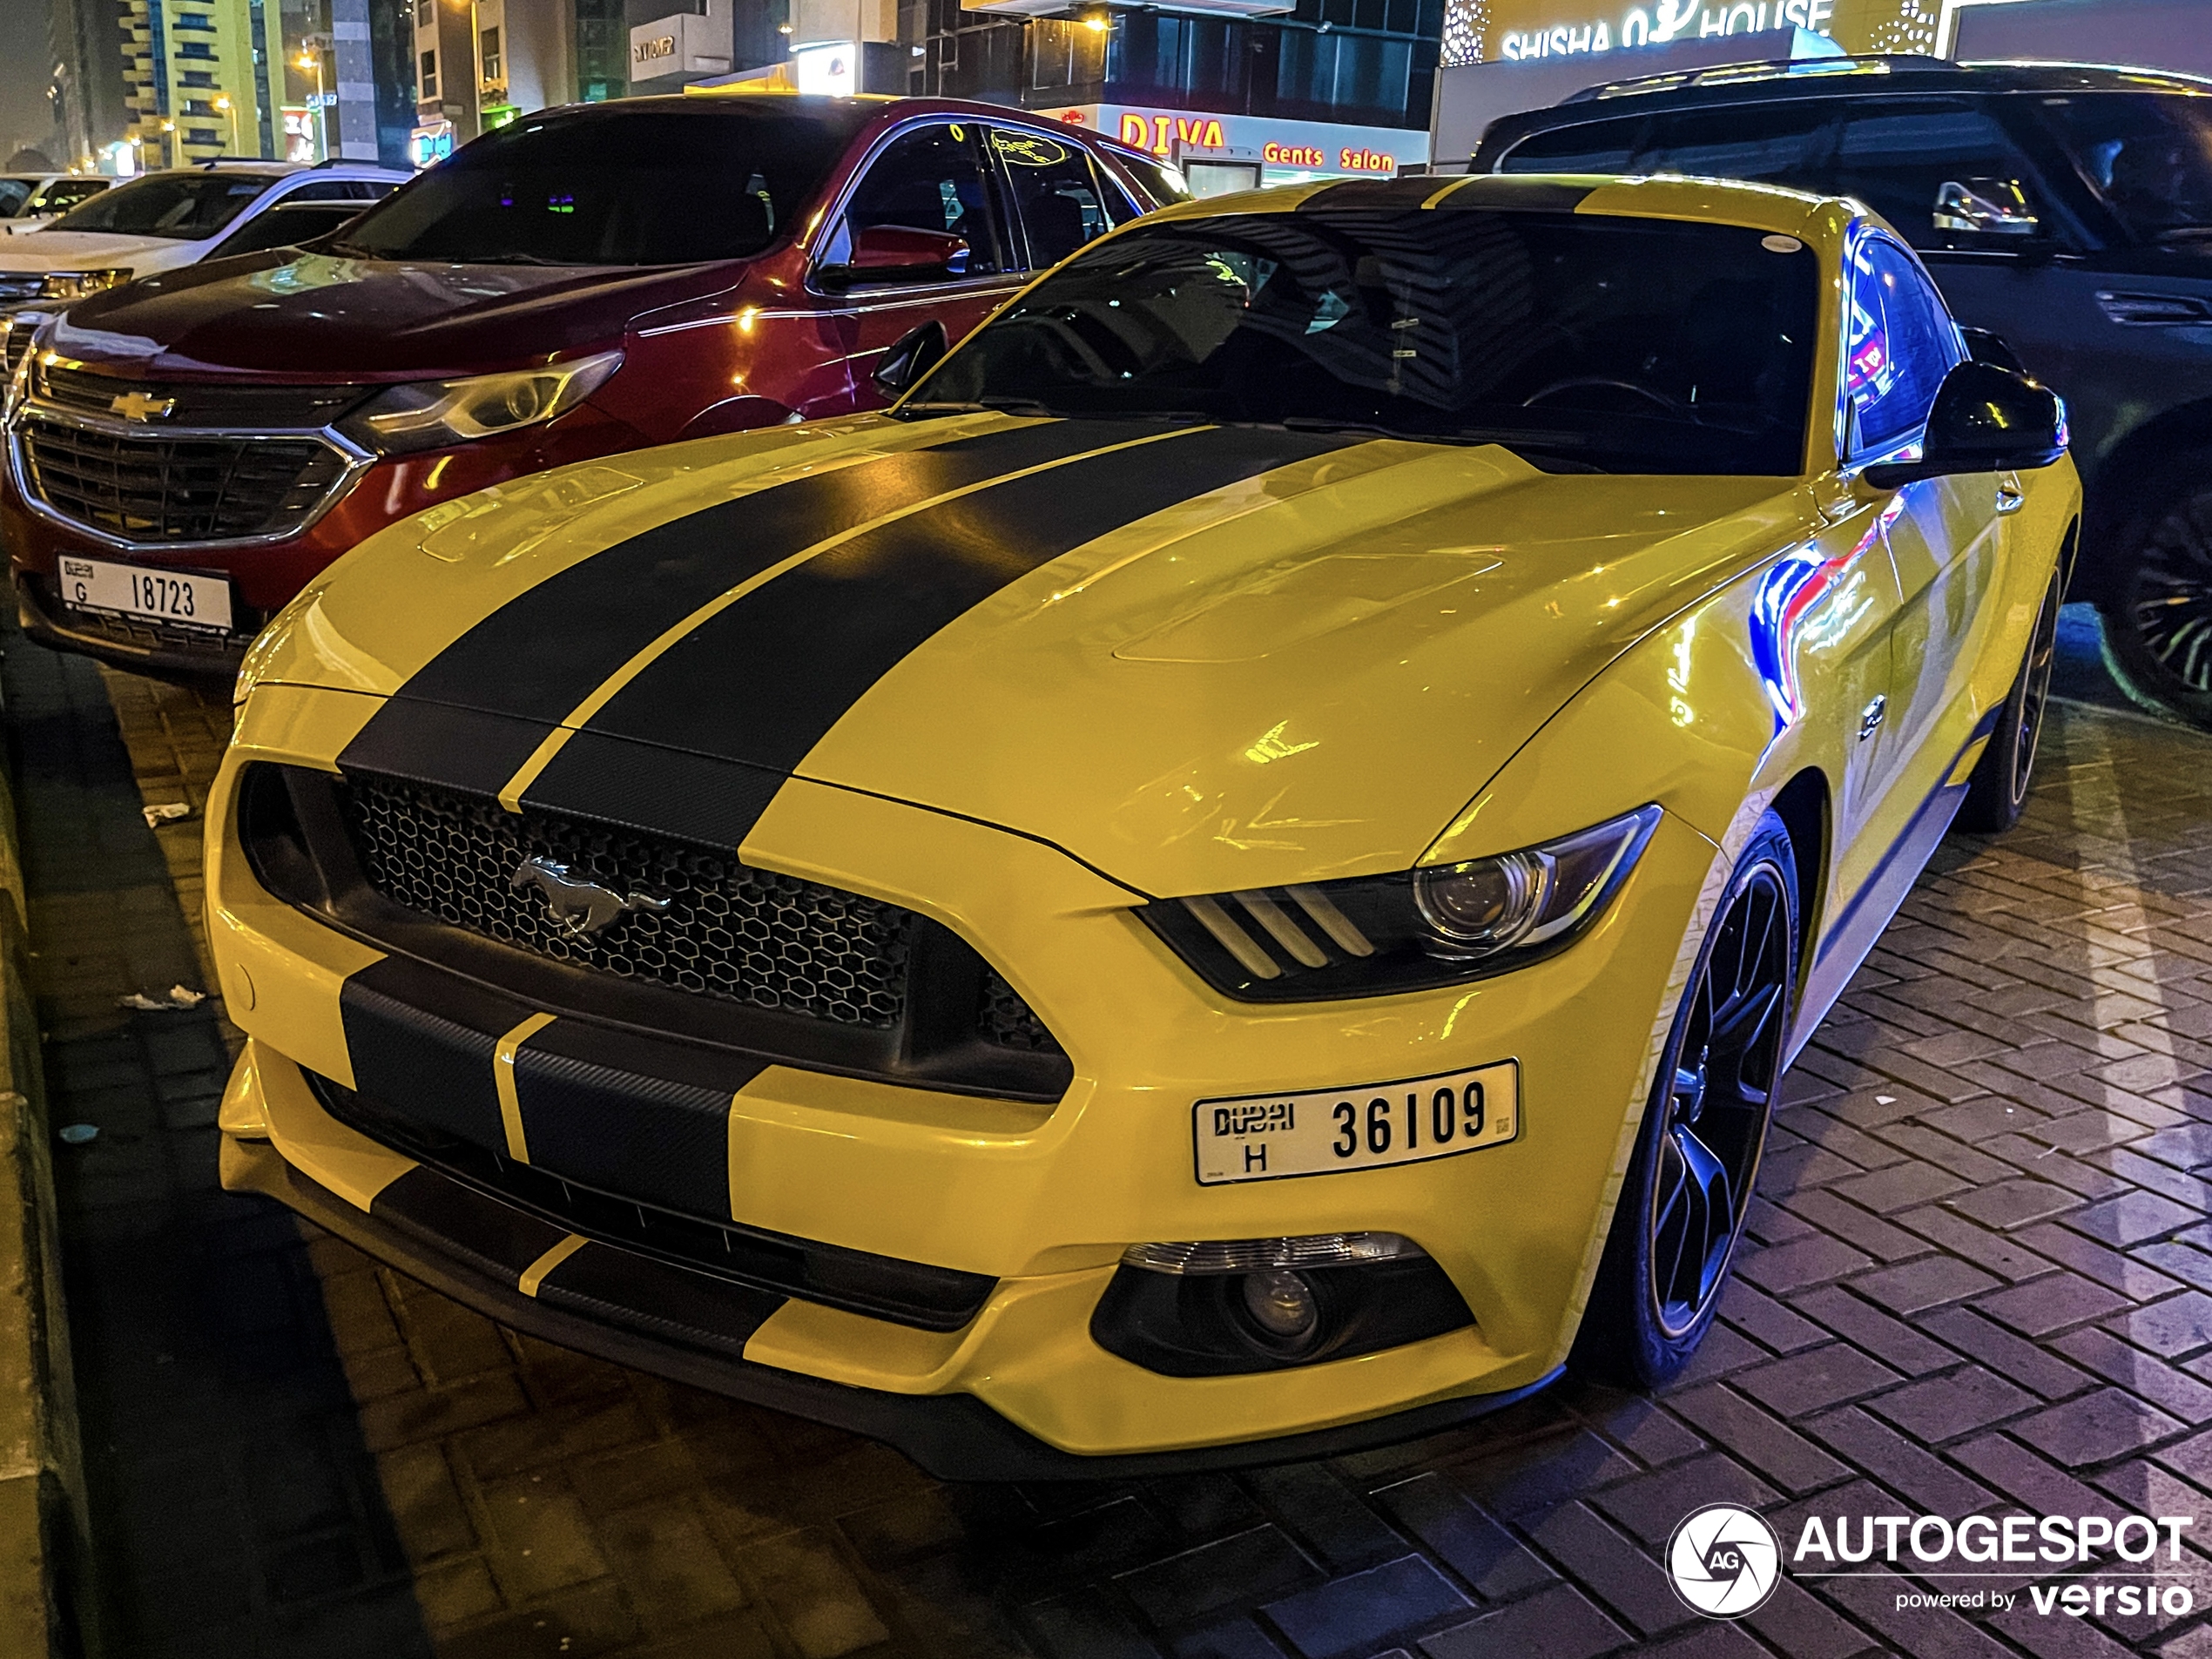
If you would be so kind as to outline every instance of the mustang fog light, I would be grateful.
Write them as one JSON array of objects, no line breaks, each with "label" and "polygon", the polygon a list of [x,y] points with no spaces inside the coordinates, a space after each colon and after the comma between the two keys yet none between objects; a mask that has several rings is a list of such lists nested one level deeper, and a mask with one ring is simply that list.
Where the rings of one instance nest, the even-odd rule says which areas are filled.
[{"label": "mustang fog light", "polygon": [[1244,1308],[1255,1325],[1268,1337],[1289,1345],[1303,1346],[1318,1331],[1321,1316],[1319,1303],[1311,1282],[1297,1272],[1286,1269],[1244,1276],[1241,1282]]},{"label": "mustang fog light", "polygon": [[1466,1304],[1444,1271],[1411,1240],[1393,1233],[1359,1232],[1244,1240],[1148,1244],[1129,1248],[1091,1318],[1092,1338],[1108,1351],[1163,1375],[1199,1376],[1255,1372],[1366,1353],[1444,1333],[1473,1323]]}]

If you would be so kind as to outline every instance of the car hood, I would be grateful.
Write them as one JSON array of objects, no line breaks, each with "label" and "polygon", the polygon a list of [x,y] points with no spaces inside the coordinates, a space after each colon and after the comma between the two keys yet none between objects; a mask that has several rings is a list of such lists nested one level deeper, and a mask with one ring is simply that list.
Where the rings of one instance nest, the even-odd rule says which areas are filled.
[{"label": "car hood", "polygon": [[31,272],[125,267],[138,270],[168,266],[195,256],[203,244],[165,238],[58,230],[26,226],[16,237],[0,243],[0,272]]},{"label": "car hood", "polygon": [[713,777],[686,759],[693,797],[759,792],[792,774],[954,813],[1049,841],[1148,894],[1231,890],[1407,867],[1534,732],[1634,641],[1805,528],[1804,493],[1779,479],[1547,475],[1500,448],[1131,422],[1013,421],[989,416],[914,423],[874,417],[645,453],[523,482],[394,528],[339,567],[263,637],[248,675],[394,694],[344,759],[543,806],[674,829],[639,779],[666,775],[670,752],[737,769]]},{"label": "car hood", "polygon": [[145,374],[246,372],[298,376],[320,371],[336,379],[469,372],[536,361],[617,341],[637,313],[729,285],[728,267],[658,269],[448,264],[358,260],[330,253],[278,250],[213,261],[95,297],[72,308],[57,333],[53,346],[66,355]]}]

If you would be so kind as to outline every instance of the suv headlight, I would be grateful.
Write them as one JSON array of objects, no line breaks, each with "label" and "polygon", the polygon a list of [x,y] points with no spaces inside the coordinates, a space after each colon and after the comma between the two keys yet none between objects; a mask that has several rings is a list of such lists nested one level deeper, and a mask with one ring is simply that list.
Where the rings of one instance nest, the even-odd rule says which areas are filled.
[{"label": "suv headlight", "polygon": [[1381,876],[1157,901],[1136,912],[1210,985],[1241,1001],[1316,1001],[1380,995],[1456,983],[1512,970],[1565,947],[1593,923],[1626,879],[1661,818],[1661,808],[1653,804],[1571,835],[1500,856]]},{"label": "suv headlight", "polygon": [[340,432],[368,451],[386,455],[441,448],[550,421],[582,401],[614,374],[623,362],[623,352],[614,350],[534,368],[441,381],[407,383],[387,388],[337,424]]},{"label": "suv headlight", "polygon": [[130,266],[71,272],[50,273],[46,275],[41,287],[40,298],[67,302],[73,301],[128,281],[132,274]]}]

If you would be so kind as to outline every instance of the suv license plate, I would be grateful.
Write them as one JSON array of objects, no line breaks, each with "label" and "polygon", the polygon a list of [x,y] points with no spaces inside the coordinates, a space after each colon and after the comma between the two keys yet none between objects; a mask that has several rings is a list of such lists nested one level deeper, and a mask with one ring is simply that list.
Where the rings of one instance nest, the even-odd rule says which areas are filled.
[{"label": "suv license plate", "polygon": [[1452,1157],[1510,1142],[1519,1135],[1518,1065],[1511,1060],[1466,1070],[1393,1082],[1332,1090],[1200,1101],[1193,1109],[1196,1177],[1200,1184],[1220,1184],[1375,1168]]},{"label": "suv license plate", "polygon": [[228,632],[233,618],[230,584],[223,578],[66,556],[59,561],[61,593],[65,604],[75,609],[108,612],[152,620],[172,626]]}]

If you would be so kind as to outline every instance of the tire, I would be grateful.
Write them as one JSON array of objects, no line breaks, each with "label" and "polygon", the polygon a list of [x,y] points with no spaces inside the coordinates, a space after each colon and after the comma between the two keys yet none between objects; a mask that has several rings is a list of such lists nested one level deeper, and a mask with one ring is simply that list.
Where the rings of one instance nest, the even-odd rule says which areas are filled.
[{"label": "tire", "polygon": [[1743,1229],[1782,1071],[1782,1049],[1796,995],[1800,952],[1798,899],[1791,838],[1773,813],[1765,813],[1728,878],[1674,1021],[1570,1362],[1572,1370],[1594,1380],[1636,1388],[1654,1388],[1677,1374],[1690,1359],[1715,1316]]},{"label": "tire", "polygon": [[1997,717],[1996,725],[1970,779],[1967,795],[1955,819],[1958,828],[1977,834],[2000,834],[2016,825],[2025,807],[2050,692],[2061,594],[2060,576],[2054,573],[2038,617],[2018,676]]},{"label": "tire", "polygon": [[2139,502],[2110,543],[2110,569],[2099,603],[2106,664],[2128,697],[2146,707],[2173,711],[2198,725],[2212,728],[2212,449],[2181,453],[2158,468],[2135,494]]}]

